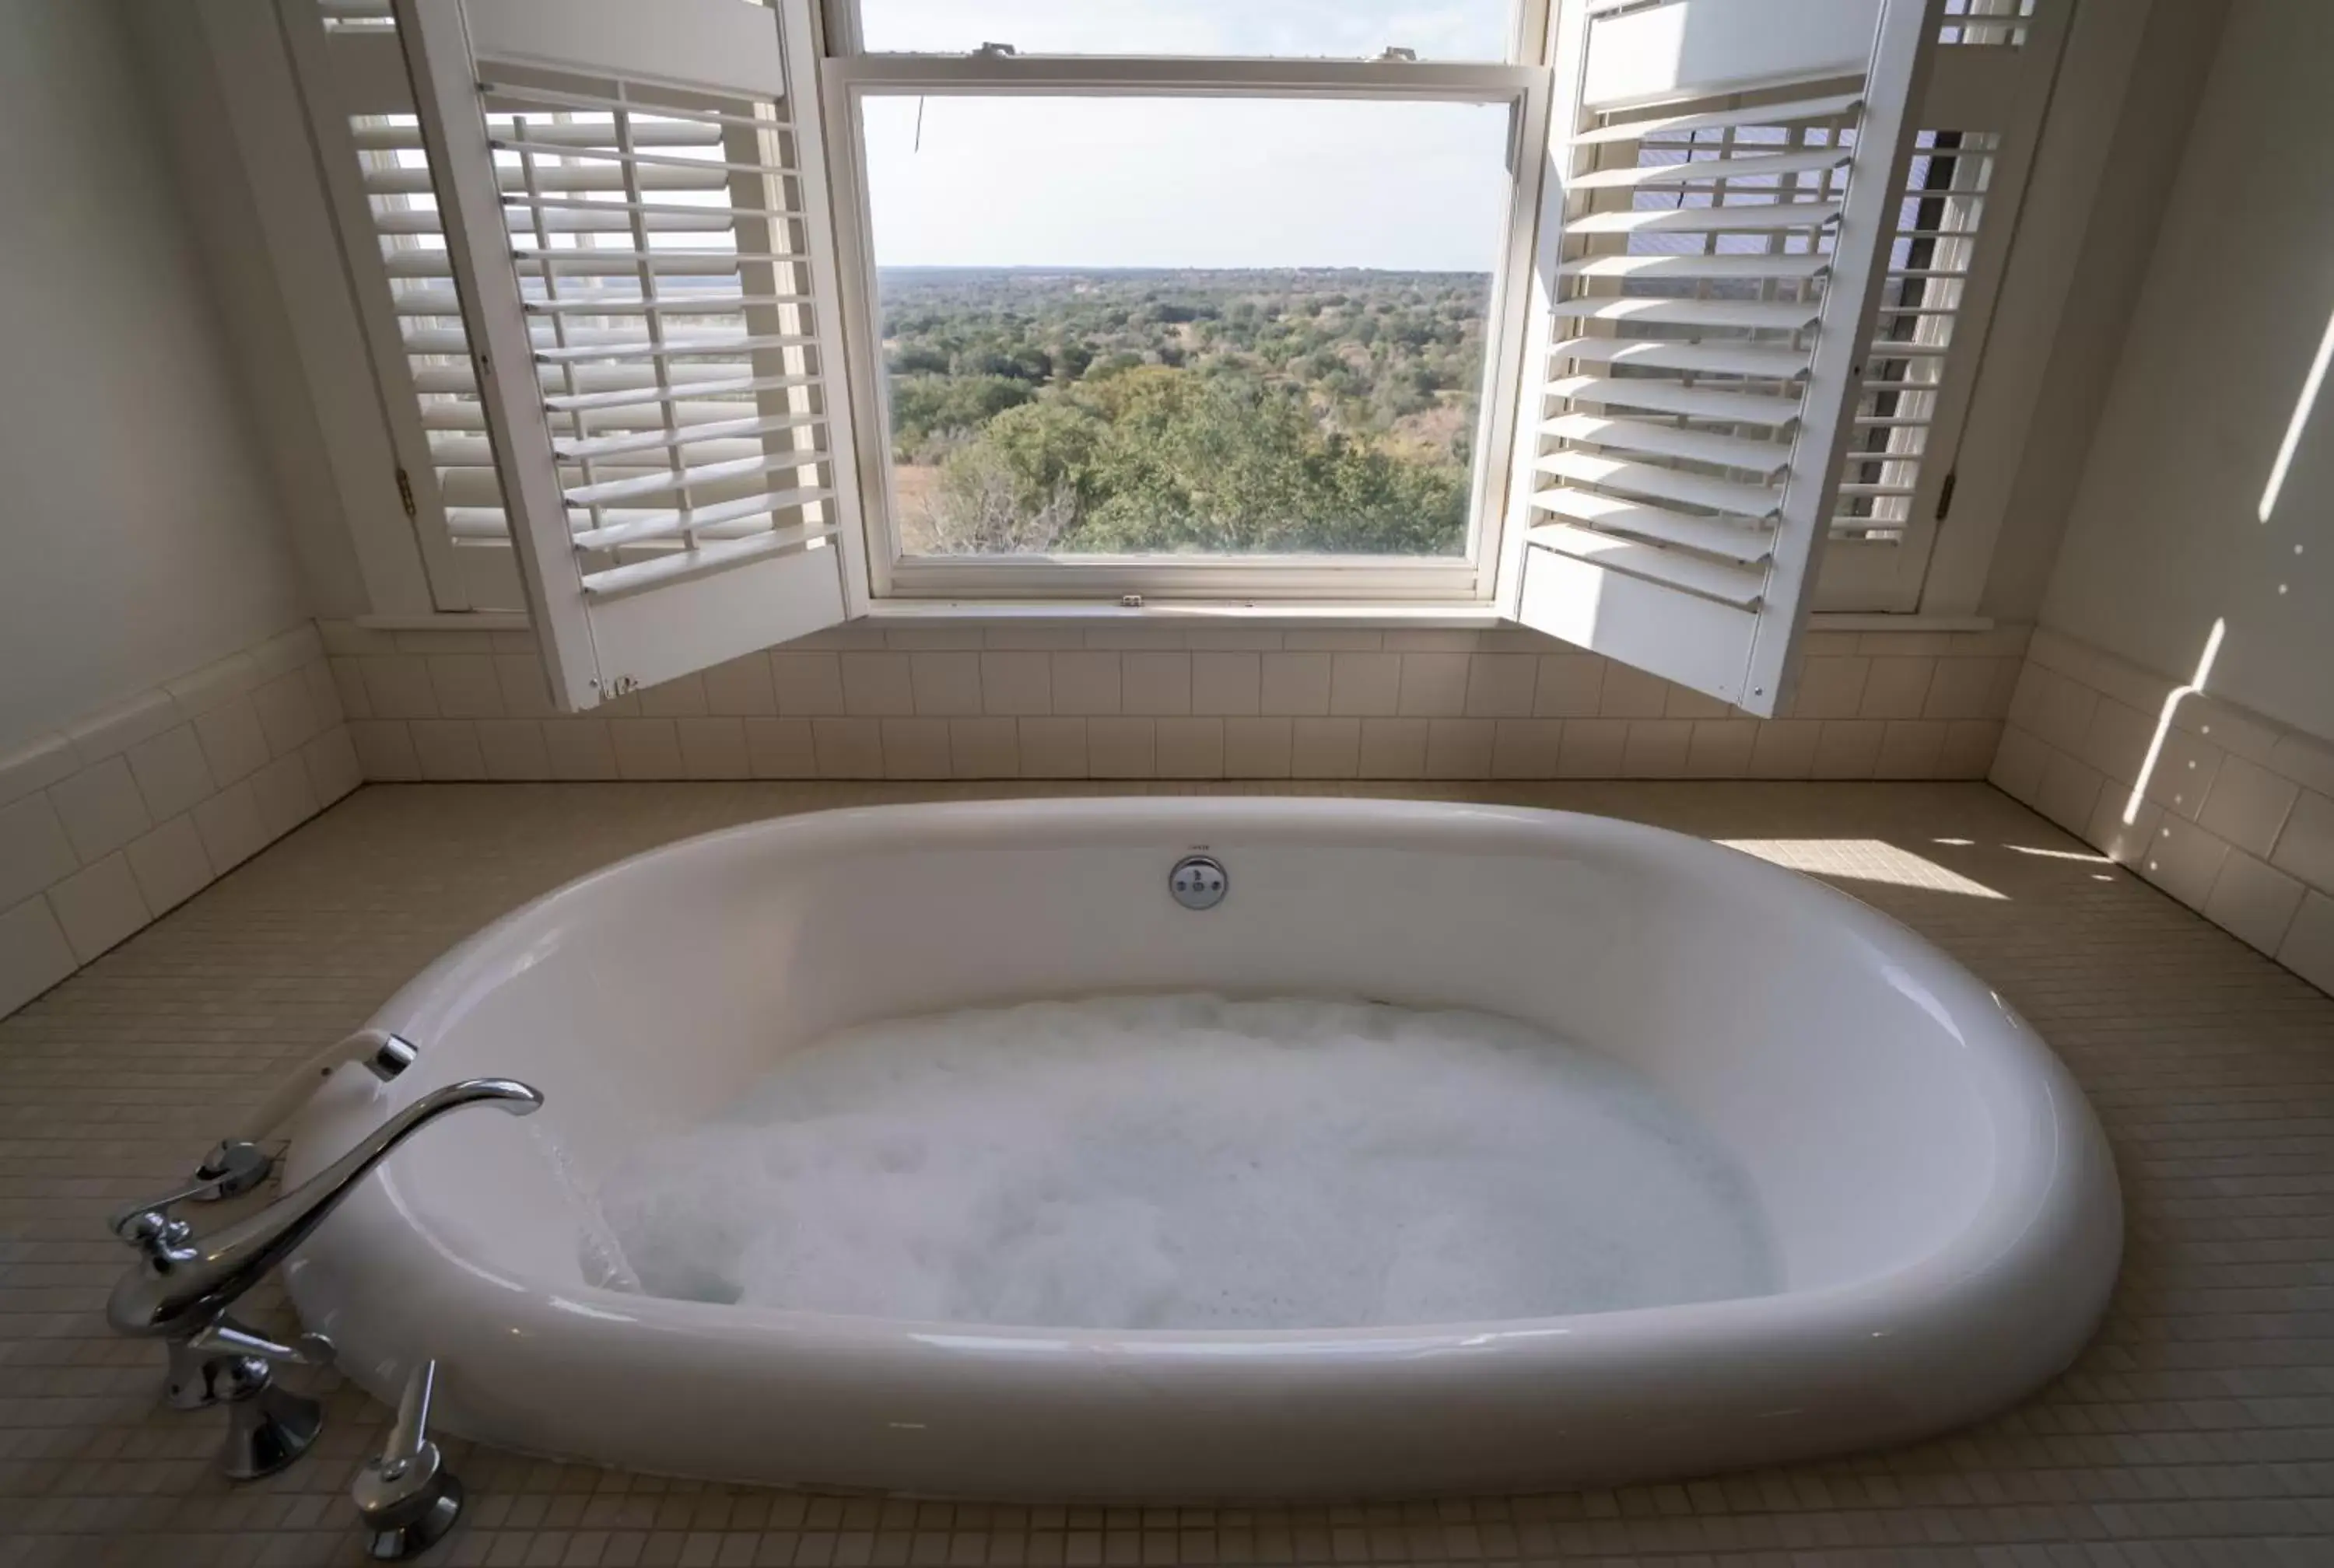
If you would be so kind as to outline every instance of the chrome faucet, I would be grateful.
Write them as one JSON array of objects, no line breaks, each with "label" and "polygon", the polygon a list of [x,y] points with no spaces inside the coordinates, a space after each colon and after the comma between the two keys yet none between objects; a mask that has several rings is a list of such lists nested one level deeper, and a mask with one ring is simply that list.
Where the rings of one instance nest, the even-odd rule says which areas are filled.
[{"label": "chrome faucet", "polygon": [[289,1465],[313,1442],[322,1419],[317,1402],[272,1386],[273,1363],[321,1364],[330,1360],[330,1342],[311,1334],[287,1345],[256,1332],[227,1316],[233,1304],[297,1248],[381,1159],[414,1132],[447,1112],[472,1103],[495,1102],[514,1115],[530,1114],[543,1103],[543,1096],[528,1084],[504,1079],[473,1079],[439,1088],[400,1111],[325,1169],[260,1211],[207,1237],[193,1237],[189,1225],[167,1212],[181,1193],[116,1215],[114,1232],[142,1253],[141,1262],[118,1283],[108,1303],[108,1323],[118,1333],[164,1340],[170,1351],[169,1395],[172,1405],[189,1409],[224,1400],[231,1406],[225,1468],[235,1478],[253,1478]]}]

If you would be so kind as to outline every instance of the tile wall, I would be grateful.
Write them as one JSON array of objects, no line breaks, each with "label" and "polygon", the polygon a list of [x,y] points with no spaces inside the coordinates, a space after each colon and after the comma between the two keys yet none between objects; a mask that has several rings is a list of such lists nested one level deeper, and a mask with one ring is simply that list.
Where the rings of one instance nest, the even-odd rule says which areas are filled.
[{"label": "tile wall", "polygon": [[321,628],[364,777],[371,781],[693,779],[1209,779],[1533,780],[1564,778],[1977,779],[1992,765],[2028,637],[2024,627],[1953,634],[1812,633],[1799,695],[1787,715],[1764,722],[1638,671],[1529,632],[1016,624],[842,628],[664,685],[578,717],[554,716],[529,633],[384,632],[329,621]]},{"label": "tile wall", "polygon": [[1996,785],[2313,984],[2334,993],[2334,746],[2287,729],[2246,709],[2156,676],[2084,642],[2045,629],[2037,630],[2013,695],[2001,747],[1989,775]]},{"label": "tile wall", "polygon": [[0,1015],[4,1015],[127,938],[353,789],[362,777],[317,628],[306,622],[277,637],[94,714],[63,732],[43,735],[0,759]]}]

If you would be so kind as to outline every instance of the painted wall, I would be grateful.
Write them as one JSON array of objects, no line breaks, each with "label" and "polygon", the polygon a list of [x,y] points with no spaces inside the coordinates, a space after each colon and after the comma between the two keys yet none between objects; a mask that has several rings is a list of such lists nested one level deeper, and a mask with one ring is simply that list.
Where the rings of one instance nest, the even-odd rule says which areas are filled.
[{"label": "painted wall", "polygon": [[[2334,64],[2334,6],[2243,0],[2233,5],[2178,168],[2160,234],[2098,423],[2042,608],[2041,621],[2176,681],[2193,678],[2216,621],[2226,626],[2207,690],[2312,736],[2334,738],[2334,397],[2303,398],[2334,327],[2334,125],[2326,112],[2325,79]],[[2281,486],[2268,494],[2282,451],[2288,455]]]},{"label": "painted wall", "polygon": [[256,642],[304,617],[304,594],[183,206],[136,70],[124,12],[111,0],[0,5],[0,210],[9,215],[0,271],[0,469],[7,475],[0,613],[0,749]]}]

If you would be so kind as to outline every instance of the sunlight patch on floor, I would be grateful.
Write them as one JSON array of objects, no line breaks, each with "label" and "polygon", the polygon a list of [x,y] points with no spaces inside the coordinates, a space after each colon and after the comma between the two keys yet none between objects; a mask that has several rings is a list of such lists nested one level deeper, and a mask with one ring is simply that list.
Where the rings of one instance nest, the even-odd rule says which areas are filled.
[{"label": "sunlight patch on floor", "polygon": [[2007,895],[1893,843],[1876,839],[1729,839],[1717,842],[1779,866],[1819,877],[1848,879],[1991,899],[2006,899]]}]

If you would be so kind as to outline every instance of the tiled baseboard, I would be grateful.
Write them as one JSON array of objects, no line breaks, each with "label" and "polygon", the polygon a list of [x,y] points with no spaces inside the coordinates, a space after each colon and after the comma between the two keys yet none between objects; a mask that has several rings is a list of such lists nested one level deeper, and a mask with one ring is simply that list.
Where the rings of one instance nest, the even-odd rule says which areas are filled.
[{"label": "tiled baseboard", "polygon": [[305,622],[279,636],[89,717],[63,732],[42,736],[0,760],[0,1015],[6,1014],[107,950],[356,787],[362,778],[317,629]]},{"label": "tiled baseboard", "polygon": [[2334,746],[2284,728],[2253,713],[2146,671],[2082,641],[2043,629],[2035,631],[1990,776],[1993,784],[2321,988],[2334,993]]},{"label": "tiled baseboard", "polygon": [[2027,640],[2024,627],[1978,633],[1815,632],[1797,697],[1786,716],[1761,721],[1648,675],[1528,632],[1291,628],[1098,627],[1043,623],[840,629],[641,692],[581,717],[553,715],[529,633],[380,631],[325,621],[323,634],[367,780],[1230,778],[1518,780],[1569,778],[1982,779],[1992,761]]}]

